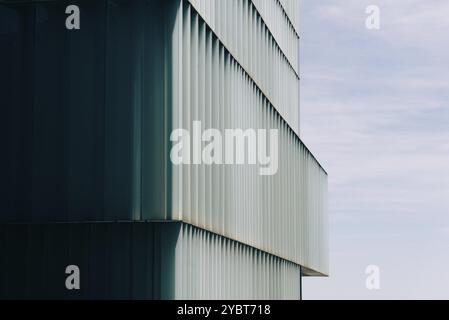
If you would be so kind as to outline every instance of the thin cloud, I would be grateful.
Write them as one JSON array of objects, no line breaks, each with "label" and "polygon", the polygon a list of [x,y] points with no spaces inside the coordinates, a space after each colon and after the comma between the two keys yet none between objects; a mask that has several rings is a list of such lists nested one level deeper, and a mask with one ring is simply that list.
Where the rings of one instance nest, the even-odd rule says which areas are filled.
[{"label": "thin cloud", "polygon": [[[449,272],[440,266],[448,265],[449,221],[449,99],[449,44],[444,39],[449,28],[449,2],[436,0],[422,1],[413,0],[377,1],[347,0],[341,2],[304,0],[302,4],[301,47],[301,136],[329,171],[329,206],[331,218],[331,277],[327,279],[307,279],[306,284],[306,298],[385,298],[449,298]],[[367,292],[364,286],[364,266],[373,263],[381,265],[385,279],[383,289],[377,293]],[[369,32],[365,27],[365,7],[376,3],[381,9],[381,30]],[[417,261],[426,261],[428,271],[439,275],[429,278]],[[411,291],[409,281],[417,284]]]}]

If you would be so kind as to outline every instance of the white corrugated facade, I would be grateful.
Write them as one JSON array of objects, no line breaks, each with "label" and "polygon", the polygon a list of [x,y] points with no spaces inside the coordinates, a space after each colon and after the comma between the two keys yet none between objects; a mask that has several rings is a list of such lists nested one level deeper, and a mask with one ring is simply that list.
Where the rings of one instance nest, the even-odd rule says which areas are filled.
[{"label": "white corrugated facade", "polygon": [[[204,22],[223,48],[235,59],[244,72],[250,76],[252,81],[283,117],[295,132],[299,133],[298,113],[299,97],[298,36],[283,8],[279,1],[261,0],[256,1],[244,0],[193,0],[184,5],[183,30],[183,37],[192,36],[191,53],[195,53],[196,40],[201,41],[201,38],[196,38],[195,19],[199,19],[199,23]],[[190,26],[185,23],[185,19],[192,19]],[[189,48],[184,48],[186,54]],[[208,40],[204,39],[206,45]]]},{"label": "white corrugated facade", "polygon": [[[229,128],[274,128],[279,130],[279,172],[273,176],[260,176],[256,166],[217,166],[195,165],[173,166],[169,168],[171,179],[171,196],[168,200],[169,218],[182,221],[261,250],[270,254],[280,261],[289,261],[302,266],[309,274],[328,275],[327,194],[327,174],[299,138],[299,122],[298,9],[298,1],[256,0],[192,0],[180,2],[177,8],[176,20],[172,38],[173,51],[172,78],[173,83],[172,100],[172,128],[183,128],[192,132],[192,121],[201,121],[204,127],[222,130]],[[197,240],[196,244],[203,240],[205,246],[211,246],[210,239]]]},{"label": "white corrugated facade", "polygon": [[271,299],[298,299],[300,292],[300,274],[297,265],[292,262],[279,258],[236,241],[231,240],[216,234],[184,224],[181,228],[177,242],[175,254],[175,299],[225,299],[229,300],[238,299]]}]

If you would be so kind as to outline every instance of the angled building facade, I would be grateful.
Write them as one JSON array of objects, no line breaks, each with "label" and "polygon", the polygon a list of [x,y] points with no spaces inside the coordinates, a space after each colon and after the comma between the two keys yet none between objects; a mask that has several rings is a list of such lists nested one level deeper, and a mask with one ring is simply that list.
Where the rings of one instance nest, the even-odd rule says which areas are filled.
[{"label": "angled building facade", "polygon": [[[3,145],[6,156],[2,158],[2,200],[0,206],[0,298],[32,298],[219,299],[298,299],[301,294],[301,276],[324,276],[328,274],[327,173],[299,138],[299,9],[297,0],[80,0],[76,1],[1,1],[0,6],[0,63],[1,69]],[[171,132],[180,128],[192,132],[195,121],[222,132],[228,129],[276,129],[278,133],[279,157],[277,174],[263,176],[255,165],[175,165],[171,160]],[[69,30],[65,27],[66,7],[74,4],[80,8],[80,30]],[[78,266],[80,273],[80,289],[67,290],[65,269],[70,265]]]}]

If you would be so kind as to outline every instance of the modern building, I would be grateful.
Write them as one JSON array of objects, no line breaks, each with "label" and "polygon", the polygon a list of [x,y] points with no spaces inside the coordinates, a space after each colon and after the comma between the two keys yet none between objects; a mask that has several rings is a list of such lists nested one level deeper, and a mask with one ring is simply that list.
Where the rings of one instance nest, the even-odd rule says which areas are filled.
[{"label": "modern building", "polygon": [[[299,138],[299,9],[297,0],[57,0],[51,1],[0,1],[0,86],[2,139],[0,225],[0,298],[36,298],[91,299],[99,298],[176,299],[300,299],[302,276],[324,276],[328,274],[327,174]],[[279,146],[278,169],[275,175],[260,175],[258,166],[250,164],[235,165],[175,164],[171,161],[171,133],[180,127],[191,132],[194,121],[200,121],[204,128],[227,129],[277,129]],[[70,5],[79,6],[80,29],[66,29],[66,8]],[[80,289],[68,290],[66,268],[71,265],[78,266]]]}]

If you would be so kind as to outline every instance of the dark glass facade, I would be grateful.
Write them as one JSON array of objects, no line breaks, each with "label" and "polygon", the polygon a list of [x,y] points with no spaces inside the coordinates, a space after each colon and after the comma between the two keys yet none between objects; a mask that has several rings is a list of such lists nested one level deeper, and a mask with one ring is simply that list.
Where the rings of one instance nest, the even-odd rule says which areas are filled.
[{"label": "dark glass facade", "polygon": [[[135,223],[100,223],[30,224],[0,225],[0,299],[174,299],[174,253],[180,227],[179,223]],[[67,290],[65,283],[68,276],[65,272],[67,265],[77,265],[80,271],[80,290]]]},{"label": "dark glass facade", "polygon": [[[0,222],[94,221],[139,220],[160,217],[164,215],[165,164],[165,142],[166,110],[164,97],[166,68],[165,60],[169,50],[165,50],[165,29],[170,28],[165,11],[169,2],[160,0],[88,0],[84,1],[8,1],[0,3],[0,61],[1,115],[0,119],[2,155],[0,162],[1,178]],[[68,30],[65,25],[67,5],[79,5],[81,19],[80,30]]]}]

